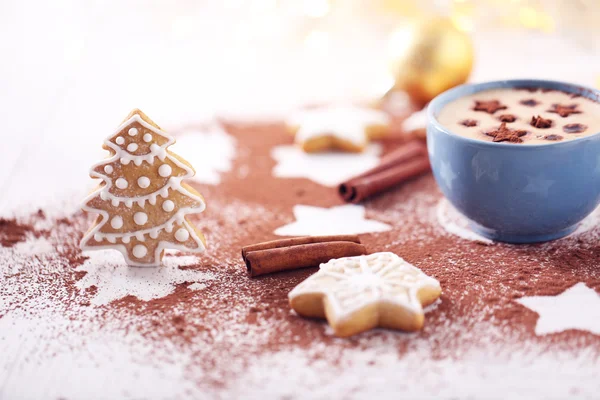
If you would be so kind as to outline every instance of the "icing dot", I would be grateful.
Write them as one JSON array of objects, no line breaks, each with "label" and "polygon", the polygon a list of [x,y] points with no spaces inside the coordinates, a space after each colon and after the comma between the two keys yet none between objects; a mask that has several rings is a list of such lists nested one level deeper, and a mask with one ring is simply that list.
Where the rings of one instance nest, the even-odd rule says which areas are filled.
[{"label": "icing dot", "polygon": [[158,171],[160,176],[162,177],[166,177],[170,176],[172,172],[172,168],[167,164],[164,164],[160,166]]},{"label": "icing dot", "polygon": [[130,238],[129,236],[125,236],[122,238],[122,242],[127,244],[128,243],[130,242]]},{"label": "icing dot", "polygon": [[138,149],[138,145],[135,143],[131,143],[127,146],[127,150],[130,152],[134,152]]},{"label": "icing dot", "polygon": [[143,138],[144,142],[150,142],[152,139],[152,135],[149,133],[145,133],[147,134],[144,134]]},{"label": "icing dot", "polygon": [[117,188],[122,189],[126,189],[128,186],[128,182],[123,178],[118,178],[115,183],[116,183]]},{"label": "icing dot", "polygon": [[119,136],[119,137],[116,138],[115,142],[120,145],[124,144],[125,140],[124,138]]},{"label": "icing dot", "polygon": [[120,161],[121,164],[126,165],[130,163],[130,160],[126,158],[121,158]]},{"label": "icing dot", "polygon": [[98,233],[97,233],[95,234],[94,235],[94,240],[98,242],[102,241],[102,235]]},{"label": "icing dot", "polygon": [[173,211],[174,207],[174,202],[170,200],[167,200],[163,202],[162,207],[165,212],[169,212]]},{"label": "icing dot", "polygon": [[189,233],[186,229],[182,228],[181,228],[176,231],[175,236],[176,239],[181,242],[185,242],[189,237]]},{"label": "icing dot", "polygon": [[150,179],[148,177],[144,176],[143,176],[139,178],[137,182],[140,188],[145,188],[149,187],[150,183]]},{"label": "icing dot", "polygon": [[146,213],[142,212],[136,212],[134,215],[134,222],[138,225],[143,225],[147,223],[148,217]]},{"label": "icing dot", "polygon": [[123,225],[123,221],[122,217],[118,216],[114,216],[111,221],[111,225],[113,229],[120,229]]},{"label": "icing dot", "polygon": [[128,131],[128,133],[130,136],[134,136],[138,134],[138,129],[136,128],[131,128]]},{"label": "icing dot", "polygon": [[113,171],[113,167],[109,165],[106,165],[104,168],[104,172],[108,174],[111,174]]},{"label": "icing dot", "polygon": [[143,245],[139,244],[135,246],[134,247],[132,253],[136,258],[140,258],[144,257],[147,253],[147,248]]}]

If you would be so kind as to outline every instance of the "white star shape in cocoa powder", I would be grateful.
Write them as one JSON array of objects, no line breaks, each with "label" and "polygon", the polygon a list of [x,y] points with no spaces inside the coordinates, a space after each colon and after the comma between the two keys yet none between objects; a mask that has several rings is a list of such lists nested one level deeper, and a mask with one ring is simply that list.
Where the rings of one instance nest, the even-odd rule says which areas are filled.
[{"label": "white star shape in cocoa powder", "polygon": [[560,332],[571,329],[587,331],[600,336],[600,295],[584,283],[580,282],[556,296],[540,296],[524,297],[515,301],[519,303],[539,314],[535,329],[536,335],[542,335]]},{"label": "white star shape in cocoa powder", "polygon": [[372,144],[367,147],[363,153],[307,153],[295,146],[278,146],[272,149],[271,156],[277,162],[272,171],[272,176],[280,178],[306,178],[324,186],[333,187],[378,165],[381,149],[380,145]]},{"label": "white star shape in cocoa powder", "polygon": [[353,234],[357,234],[375,232],[381,232],[390,230],[391,226],[381,222],[373,220],[365,219],[365,208],[360,205],[348,205],[336,206],[329,208],[325,208],[303,205],[295,205],[293,211],[296,221],[276,229],[274,233],[280,236],[306,236]]},{"label": "white star shape in cocoa powder", "polygon": [[367,255],[335,259],[321,265],[319,271],[295,287],[288,295],[291,306],[300,316],[326,318],[337,336],[350,336],[379,326],[387,328],[411,331],[421,329],[424,321],[423,307],[434,302],[441,294],[440,283],[393,253],[383,252]]}]

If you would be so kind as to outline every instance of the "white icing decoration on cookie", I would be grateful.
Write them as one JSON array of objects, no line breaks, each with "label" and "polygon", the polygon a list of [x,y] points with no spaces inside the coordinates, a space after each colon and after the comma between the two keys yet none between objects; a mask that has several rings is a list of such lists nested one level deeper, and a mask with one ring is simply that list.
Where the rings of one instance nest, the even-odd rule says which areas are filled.
[{"label": "white icing decoration on cookie", "polygon": [[127,151],[131,152],[135,152],[138,148],[138,145],[135,143],[130,143],[127,147]]},{"label": "white icing decoration on cookie", "polygon": [[[161,146],[155,143],[150,144],[150,153],[137,156],[129,153],[111,141],[115,134],[104,141],[105,146],[113,150],[115,154],[111,158],[100,162],[92,166],[90,173],[91,177],[102,179],[105,184],[100,186],[84,200],[83,210],[91,212],[99,213],[103,219],[85,235],[81,242],[82,250],[95,250],[105,248],[115,249],[121,252],[129,265],[138,266],[144,266],[157,265],[160,261],[163,250],[168,249],[196,252],[203,252],[205,248],[204,243],[185,219],[186,214],[204,212],[205,204],[203,199],[181,186],[181,180],[191,178],[195,172],[185,163],[170,155],[166,148],[174,143],[173,137],[146,122],[139,115],[135,114],[116,129],[117,134],[135,121],[152,134],[166,139],[166,143]],[[105,234],[98,231],[107,222],[110,216],[107,211],[93,208],[87,205],[90,200],[98,196],[107,200],[115,207],[122,203],[131,208],[134,202],[143,207],[146,201],[155,206],[157,195],[167,199],[170,191],[176,191],[195,201],[199,206],[179,208],[178,212],[161,225],[131,232]],[[179,169],[184,171],[183,176],[173,177],[167,180],[165,186],[150,194],[131,198],[117,196],[109,192],[113,184],[111,179],[96,172],[95,169],[110,163],[119,161],[125,165],[132,161],[138,166],[145,161],[152,165],[156,158],[164,162],[166,158]],[[100,243],[103,239],[130,243],[131,237],[135,237],[140,241],[144,241],[146,237],[157,239],[161,231],[172,232],[175,221],[183,225],[195,243],[196,247],[189,247],[183,243],[160,241],[154,252],[152,262],[142,262],[130,259],[126,247],[120,244],[110,245],[88,245],[89,241],[93,238]],[[134,216],[134,223],[136,218],[137,212]]]},{"label": "white icing decoration on cookie", "polygon": [[134,215],[134,222],[138,225],[142,225],[146,224],[148,220],[148,216],[146,213],[142,212],[136,212]]},{"label": "white icing decoration on cookie", "polygon": [[122,137],[117,137],[115,140],[116,143],[120,145],[124,144],[125,143],[125,139]]},{"label": "white icing decoration on cookie", "polygon": [[111,174],[113,171],[113,167],[110,165],[106,165],[104,168],[104,172],[108,174]]},{"label": "white icing decoration on cookie", "polygon": [[168,164],[164,164],[160,166],[158,171],[160,176],[163,177],[168,177],[170,176],[172,172],[172,169]]},{"label": "white icing decoration on cookie", "polygon": [[[151,183],[149,178],[145,176],[139,177],[137,182],[139,187],[143,188],[147,188],[151,185],[149,184]],[[143,205],[143,202],[142,203]]]},{"label": "white icing decoration on cookie", "polygon": [[123,220],[121,216],[116,216],[111,219],[111,224],[112,228],[116,229],[120,229],[123,225]]},{"label": "white icing decoration on cookie", "polygon": [[174,202],[170,200],[165,200],[162,205],[162,209],[166,212],[170,212],[174,210]]},{"label": "white icing decoration on cookie", "polygon": [[149,143],[148,142],[152,141],[152,135],[149,133],[145,133],[143,137],[144,142],[145,142]]},{"label": "white icing decoration on cookie", "polygon": [[187,241],[189,237],[189,233],[186,229],[182,228],[181,228],[176,231],[175,236],[176,240],[183,242]]},{"label": "white icing decoration on cookie", "polygon": [[131,136],[134,136],[138,134],[138,129],[134,127],[128,130],[128,134]]},{"label": "white icing decoration on cookie", "polygon": [[147,253],[147,248],[143,245],[139,244],[133,247],[133,255],[138,258],[143,258]]},{"label": "white icing decoration on cookie", "polygon": [[368,142],[369,138],[366,131],[369,125],[389,125],[390,119],[386,113],[378,110],[354,106],[333,106],[303,111],[293,116],[286,122],[291,126],[298,127],[295,138],[297,143],[301,143],[314,138],[326,136],[332,136],[350,142],[357,146],[366,146]]},{"label": "white icing decoration on cookie", "polygon": [[435,290],[441,290],[439,281],[427,275],[392,252],[381,252],[370,255],[335,259],[320,265],[319,271],[295,287],[288,295],[290,299],[305,294],[322,293],[326,298],[331,311],[327,316],[327,320],[343,321],[359,310],[380,304],[390,304],[402,307],[411,313],[423,314],[423,308],[417,295],[420,289],[429,288]]},{"label": "white icing decoration on cookie", "polygon": [[126,189],[128,186],[128,181],[123,178],[118,178],[115,183],[116,187],[120,189]]}]

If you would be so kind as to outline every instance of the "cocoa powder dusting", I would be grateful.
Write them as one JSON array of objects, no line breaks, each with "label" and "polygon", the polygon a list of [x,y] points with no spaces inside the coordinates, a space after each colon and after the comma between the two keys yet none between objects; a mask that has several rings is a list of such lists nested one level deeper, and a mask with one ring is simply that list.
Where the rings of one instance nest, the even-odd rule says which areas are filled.
[{"label": "cocoa powder dusting", "polygon": [[20,223],[13,219],[0,218],[0,245],[4,247],[12,247],[17,243],[21,242],[26,239],[27,234],[33,231],[33,227],[31,225],[25,224]]},{"label": "cocoa powder dusting", "polygon": [[[301,318],[289,310],[287,292],[317,270],[313,267],[250,279],[239,253],[242,246],[278,238],[272,231],[295,220],[291,209],[298,204],[328,207],[342,204],[334,188],[325,187],[305,179],[276,179],[270,174],[275,162],[269,155],[273,146],[292,143],[282,124],[244,125],[229,123],[225,127],[237,140],[238,153],[232,171],[222,175],[222,183],[215,186],[189,182],[207,198],[207,211],[190,218],[207,237],[209,251],[197,257],[167,253],[166,260],[178,265],[182,256],[191,261],[178,271],[207,273],[213,278],[202,283],[184,282],[175,284],[173,290],[160,297],[146,300],[127,294],[107,304],[97,305],[97,299],[107,288],[94,285],[82,291],[77,285],[91,273],[81,269],[91,261],[79,251],[77,243],[91,218],[80,213],[55,221],[49,232],[35,231],[34,226],[0,219],[0,236],[3,247],[10,247],[30,234],[49,239],[56,251],[42,256],[19,255],[11,249],[0,249],[28,267],[11,274],[0,268],[0,304],[5,301],[7,310],[37,313],[36,299],[43,299],[44,308],[52,307],[73,322],[59,332],[45,334],[48,343],[78,332],[113,330],[128,337],[137,335],[151,347],[145,363],[169,363],[161,358],[184,357],[175,362],[199,393],[209,397],[231,397],[260,384],[269,384],[254,375],[282,374],[304,359],[307,365],[285,376],[291,377],[319,367],[318,373],[333,379],[357,367],[375,376],[391,372],[409,360],[431,372],[442,359],[460,366],[470,348],[492,353],[505,352],[514,356],[521,350],[543,355],[548,351],[588,351],[600,355],[600,339],[589,332],[572,330],[539,337],[534,332],[539,315],[514,301],[524,296],[556,295],[580,281],[600,294],[600,226],[582,234],[550,243],[520,246],[497,243],[487,247],[446,233],[437,222],[433,213],[441,195],[430,173],[365,203],[366,217],[392,225],[391,231],[359,235],[369,252],[392,251],[440,281],[443,289],[442,300],[427,311],[424,330],[409,334],[378,329],[347,339],[334,338],[324,321]],[[365,381],[350,380],[326,393],[331,397],[350,397]],[[322,386],[309,382],[289,384],[289,390],[314,390]],[[251,172],[241,179],[235,171],[247,165]],[[299,395],[276,391],[270,396],[291,398]],[[110,264],[96,261],[101,272],[114,267]],[[516,141],[521,133],[502,127]],[[385,142],[385,153],[394,148],[395,142]]]}]

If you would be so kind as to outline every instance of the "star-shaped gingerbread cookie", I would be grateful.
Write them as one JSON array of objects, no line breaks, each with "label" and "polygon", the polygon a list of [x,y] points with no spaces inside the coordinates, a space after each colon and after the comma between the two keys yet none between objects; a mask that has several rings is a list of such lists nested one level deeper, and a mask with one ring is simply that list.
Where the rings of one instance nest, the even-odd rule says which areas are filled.
[{"label": "star-shaped gingerbread cookie", "polygon": [[384,112],[370,108],[355,106],[330,106],[306,110],[293,115],[286,123],[290,132],[295,135],[295,142],[306,152],[310,153],[331,150],[337,150],[349,152],[362,152],[371,140],[383,137],[390,131],[390,117]]},{"label": "star-shaped gingerbread cookie", "polygon": [[335,259],[321,265],[319,271],[298,285],[288,295],[291,307],[301,316],[309,317],[326,318],[337,336],[346,337],[377,327],[414,331],[421,329],[424,322],[424,314],[423,307],[433,303],[441,294],[441,284],[395,254],[388,252],[383,252],[364,256]]}]

